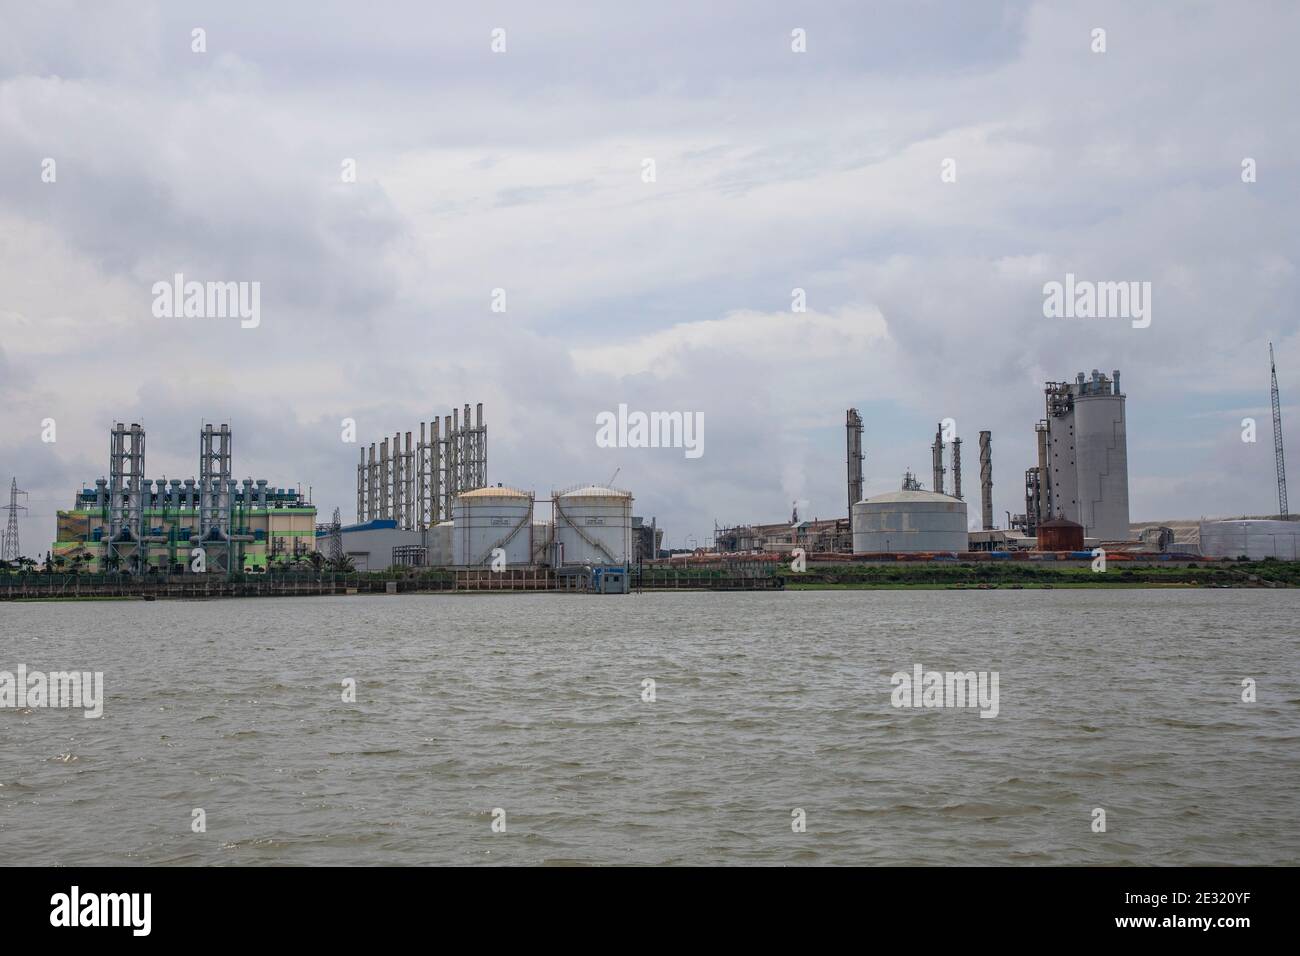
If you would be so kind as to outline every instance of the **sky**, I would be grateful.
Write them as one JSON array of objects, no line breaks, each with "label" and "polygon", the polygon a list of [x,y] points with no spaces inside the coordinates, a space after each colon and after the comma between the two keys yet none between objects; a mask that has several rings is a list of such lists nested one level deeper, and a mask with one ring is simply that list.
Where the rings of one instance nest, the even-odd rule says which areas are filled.
[{"label": "sky", "polygon": [[[1122,370],[1133,521],[1276,512],[1267,343],[1277,350],[1286,442],[1300,463],[1300,342],[1297,309],[1300,6],[1293,3],[840,2],[580,3],[0,3],[0,480],[28,490],[22,550],[40,558],[54,537],[54,513],[108,469],[108,431],[115,420],[145,425],[149,476],[194,477],[202,422],[232,424],[235,474],[308,489],[321,514],[354,520],[356,445],[343,440],[346,418],[363,445],[480,401],[486,406],[489,481],[538,492],[615,478],[674,547],[708,543],[715,525],[775,521],[846,514],[844,409],[862,411],[867,495],[896,489],[908,467],[928,486],[935,423],[951,417],[964,444],[964,491],[978,520],[978,431],[992,430],[995,515],[1020,511],[1045,381]],[[1152,319],[1045,317],[1043,285],[1070,274],[1095,282],[1150,282]],[[598,446],[596,417],[620,406],[703,416],[704,451]],[[179,272],[189,280],[260,283],[260,320],[155,315],[153,286]],[[1256,442],[1241,440],[1246,417],[1257,421]]]}]

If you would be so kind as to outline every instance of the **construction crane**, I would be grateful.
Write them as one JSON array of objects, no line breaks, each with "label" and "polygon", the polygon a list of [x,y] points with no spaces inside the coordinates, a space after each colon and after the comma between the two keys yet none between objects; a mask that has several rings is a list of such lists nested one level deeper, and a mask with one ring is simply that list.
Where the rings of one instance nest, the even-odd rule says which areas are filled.
[{"label": "construction crane", "polygon": [[1286,486],[1283,441],[1281,426],[1279,391],[1272,343],[1270,341],[1271,396],[1276,469],[1280,516],[1281,520],[1289,520],[1289,513]]}]

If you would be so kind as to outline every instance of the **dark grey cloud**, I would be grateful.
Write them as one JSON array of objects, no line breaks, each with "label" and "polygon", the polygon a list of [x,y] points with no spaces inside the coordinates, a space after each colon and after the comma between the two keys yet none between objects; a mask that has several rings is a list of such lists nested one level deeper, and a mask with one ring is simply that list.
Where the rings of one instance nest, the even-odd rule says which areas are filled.
[{"label": "dark grey cloud", "polygon": [[[238,471],[311,487],[321,509],[352,511],[355,448],[339,441],[339,419],[353,416],[368,443],[471,400],[488,404],[491,478],[540,490],[612,474],[680,537],[724,520],[779,520],[798,498],[806,515],[842,511],[842,409],[857,404],[867,415],[868,488],[894,487],[906,466],[924,470],[933,422],[952,414],[965,432],[994,430],[996,511],[1015,510],[1045,379],[1120,367],[1128,390],[1134,518],[1267,511],[1273,499],[1266,410],[1259,447],[1239,447],[1240,409],[1267,405],[1266,341],[1278,342],[1294,445],[1298,213],[1293,38],[1300,14],[1286,3],[1175,8],[1109,3],[728,3],[630,7],[597,3],[441,5],[129,3],[12,5],[0,38],[0,364],[0,462],[49,502],[69,500],[76,483],[101,472],[111,420],[144,418],[159,468],[189,475],[202,418],[234,422]],[[1156,289],[1152,328],[1043,319],[1041,286],[1069,271],[1100,279],[1149,279]],[[264,313],[260,328],[152,319],[149,286],[179,270],[191,278],[261,281]],[[705,412],[706,457],[594,447],[594,415],[618,405]],[[805,288],[815,322],[789,313],[793,287]],[[57,446],[33,445],[45,416],[61,423]],[[790,53],[790,30],[808,30],[808,54]],[[1107,28],[1108,53],[1089,52],[1089,32]],[[40,182],[40,161],[58,159],[58,184]],[[207,29],[207,54],[189,52],[193,27]],[[1241,183],[1241,160],[1258,160],[1259,182]],[[507,54],[489,52],[494,27],[507,29]],[[508,313],[488,310],[495,287],[508,290]],[[956,158],[958,182],[940,183],[940,162]],[[23,533],[43,541],[53,529],[48,516]],[[640,181],[644,157],[656,159],[657,183]],[[339,164],[356,159],[357,182],[342,183]],[[878,315],[884,337],[859,334]]]}]

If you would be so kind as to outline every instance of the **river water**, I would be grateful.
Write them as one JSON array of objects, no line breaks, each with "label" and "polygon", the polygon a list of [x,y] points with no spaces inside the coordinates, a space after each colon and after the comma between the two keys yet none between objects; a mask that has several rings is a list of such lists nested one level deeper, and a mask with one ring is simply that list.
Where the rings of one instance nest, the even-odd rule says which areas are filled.
[{"label": "river water", "polygon": [[[134,864],[1295,864],[1300,861],[1300,678],[1300,591],[1048,590],[731,593],[666,593],[611,597],[551,594],[394,596],[0,605],[0,669],[103,671],[103,717],[86,720],[81,710],[0,708],[0,864]],[[890,675],[924,669],[998,672],[999,714],[989,720],[970,708],[895,709]],[[1256,702],[1242,702],[1244,678],[1257,681]],[[1097,808],[1105,811],[1106,832],[1093,832]],[[348,679],[355,681],[356,702],[343,701]]]}]

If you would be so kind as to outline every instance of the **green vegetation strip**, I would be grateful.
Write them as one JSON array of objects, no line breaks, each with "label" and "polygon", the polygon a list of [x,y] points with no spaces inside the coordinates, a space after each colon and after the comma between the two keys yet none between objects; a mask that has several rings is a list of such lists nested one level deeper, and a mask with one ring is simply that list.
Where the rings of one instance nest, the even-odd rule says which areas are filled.
[{"label": "green vegetation strip", "polygon": [[1009,562],[935,564],[811,566],[807,572],[796,573],[783,566],[787,589],[921,588],[1038,587],[1086,588],[1111,587],[1300,587],[1300,562],[1263,561],[1208,565],[1194,563],[1185,567],[1162,566],[1134,567],[1112,561],[1105,572],[1093,572],[1090,567],[1059,567]]}]

